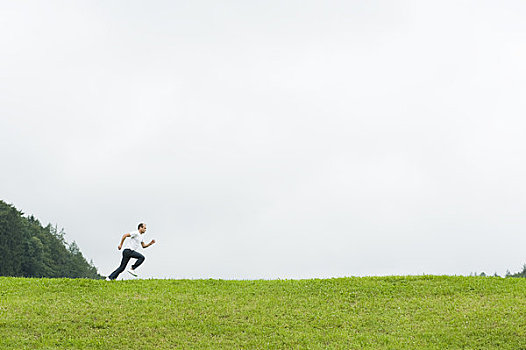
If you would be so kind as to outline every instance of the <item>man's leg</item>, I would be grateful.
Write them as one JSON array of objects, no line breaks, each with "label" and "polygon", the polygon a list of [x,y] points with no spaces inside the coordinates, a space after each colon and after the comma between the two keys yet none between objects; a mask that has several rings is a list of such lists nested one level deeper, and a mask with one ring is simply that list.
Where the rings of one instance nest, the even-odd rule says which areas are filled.
[{"label": "man's leg", "polygon": [[125,249],[122,254],[122,260],[120,265],[109,277],[109,279],[113,280],[117,278],[119,274],[123,272],[125,269],[131,257],[130,252],[133,252],[129,249]]},{"label": "man's leg", "polygon": [[137,259],[136,262],[131,266],[132,270],[134,270],[138,267],[144,262],[145,258],[143,255],[135,251],[131,251],[131,257]]}]

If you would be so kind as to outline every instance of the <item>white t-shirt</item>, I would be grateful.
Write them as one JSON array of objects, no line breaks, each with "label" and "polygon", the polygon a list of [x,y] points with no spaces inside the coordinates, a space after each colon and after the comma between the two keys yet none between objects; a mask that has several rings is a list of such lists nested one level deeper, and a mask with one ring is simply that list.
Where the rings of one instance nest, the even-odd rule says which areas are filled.
[{"label": "white t-shirt", "polygon": [[136,251],[140,249],[138,248],[142,248],[143,237],[141,236],[144,236],[137,231],[134,232],[130,232],[130,237],[125,242],[125,249],[127,248]]}]

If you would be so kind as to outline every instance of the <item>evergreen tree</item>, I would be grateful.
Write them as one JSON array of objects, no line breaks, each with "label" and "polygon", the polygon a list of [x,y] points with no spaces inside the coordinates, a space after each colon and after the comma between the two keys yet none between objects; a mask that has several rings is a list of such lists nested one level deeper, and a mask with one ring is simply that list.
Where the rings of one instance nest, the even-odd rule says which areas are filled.
[{"label": "evergreen tree", "polygon": [[22,274],[22,258],[24,255],[24,250],[25,232],[23,228],[22,213],[12,206],[1,202],[0,211],[0,255],[2,262],[0,265],[0,275],[21,276]]},{"label": "evergreen tree", "polygon": [[15,207],[0,200],[0,276],[49,277],[90,278],[101,278],[92,262],[88,263],[83,256],[78,245],[74,242],[68,244],[65,239],[65,233],[63,229],[59,231],[57,226],[48,225],[44,228],[34,216],[24,217],[22,212],[18,211]]}]

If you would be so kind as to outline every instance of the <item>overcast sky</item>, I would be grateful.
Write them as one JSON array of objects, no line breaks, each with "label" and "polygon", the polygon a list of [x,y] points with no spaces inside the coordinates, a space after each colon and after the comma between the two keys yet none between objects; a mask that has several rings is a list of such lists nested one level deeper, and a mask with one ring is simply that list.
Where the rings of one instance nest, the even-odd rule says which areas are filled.
[{"label": "overcast sky", "polygon": [[110,274],[119,264],[122,253],[116,249],[122,234],[136,230],[138,222],[147,222],[146,242],[153,238],[158,242],[143,252],[147,259],[140,270],[143,278],[222,278],[226,279],[301,278],[378,275],[499,273],[517,272],[526,261],[526,20],[526,3],[520,1],[14,1],[0,1],[0,199],[66,231],[66,241],[76,241],[85,257],[93,262],[102,275]]}]

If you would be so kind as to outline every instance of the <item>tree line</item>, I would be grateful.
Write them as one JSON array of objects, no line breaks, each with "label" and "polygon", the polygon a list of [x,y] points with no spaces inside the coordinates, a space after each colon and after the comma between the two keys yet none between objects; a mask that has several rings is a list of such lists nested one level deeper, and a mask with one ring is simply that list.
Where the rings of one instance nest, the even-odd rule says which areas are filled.
[{"label": "tree line", "polygon": [[92,261],[88,263],[75,242],[68,244],[65,239],[65,233],[63,229],[59,231],[56,226],[49,224],[45,227],[32,215],[26,216],[12,205],[0,200],[0,276],[31,277],[66,278],[85,278],[102,279]]},{"label": "tree line", "polygon": [[[524,264],[523,267],[522,271],[521,271],[515,273],[511,273],[508,269],[504,277],[509,278],[526,278],[526,264]],[[470,276],[490,277],[501,277],[495,272],[492,276],[491,274],[487,274],[484,272],[479,273],[475,272],[476,273],[471,273]]]}]

